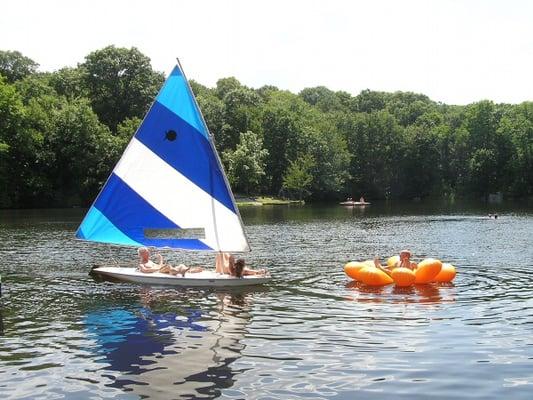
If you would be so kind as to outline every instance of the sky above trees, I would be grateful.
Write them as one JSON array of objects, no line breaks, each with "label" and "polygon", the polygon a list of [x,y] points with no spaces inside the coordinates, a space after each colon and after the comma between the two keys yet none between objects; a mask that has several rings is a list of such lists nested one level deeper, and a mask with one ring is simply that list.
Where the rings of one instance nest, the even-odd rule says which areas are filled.
[{"label": "sky above trees", "polygon": [[497,102],[516,103],[532,99],[533,83],[530,74],[533,69],[533,2],[526,0],[403,0],[346,1],[274,0],[264,1],[224,0],[173,1],[109,0],[4,0],[0,17],[0,50],[17,50],[40,64],[39,71],[50,71],[79,64],[90,51],[110,45],[138,48],[151,59],[155,69],[168,74],[179,56],[190,78],[212,87],[220,77],[235,76],[244,84],[256,88],[267,84],[297,92],[304,88],[322,85],[334,90],[345,90],[354,95],[365,89],[381,91],[410,91],[428,95],[431,99],[449,104],[465,104],[485,99]]}]

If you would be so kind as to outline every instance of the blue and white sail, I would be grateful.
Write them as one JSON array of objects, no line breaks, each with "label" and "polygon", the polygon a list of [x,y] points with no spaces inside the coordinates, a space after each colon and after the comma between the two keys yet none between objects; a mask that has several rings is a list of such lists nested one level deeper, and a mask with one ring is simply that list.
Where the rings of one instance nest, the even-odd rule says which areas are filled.
[{"label": "blue and white sail", "polygon": [[123,245],[163,247],[198,250],[230,251],[235,252],[248,251],[249,247],[240,216],[213,142],[187,80],[178,64],[167,79],[148,113],[81,224],[76,234],[77,238],[91,241]]}]

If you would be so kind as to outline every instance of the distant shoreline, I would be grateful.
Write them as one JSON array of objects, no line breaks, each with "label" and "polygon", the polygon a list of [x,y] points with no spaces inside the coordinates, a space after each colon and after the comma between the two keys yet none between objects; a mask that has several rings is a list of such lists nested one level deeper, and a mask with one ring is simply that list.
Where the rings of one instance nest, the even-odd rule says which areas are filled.
[{"label": "distant shoreline", "polygon": [[254,206],[277,205],[301,205],[305,204],[305,200],[288,200],[272,197],[237,197],[236,202],[238,206]]}]

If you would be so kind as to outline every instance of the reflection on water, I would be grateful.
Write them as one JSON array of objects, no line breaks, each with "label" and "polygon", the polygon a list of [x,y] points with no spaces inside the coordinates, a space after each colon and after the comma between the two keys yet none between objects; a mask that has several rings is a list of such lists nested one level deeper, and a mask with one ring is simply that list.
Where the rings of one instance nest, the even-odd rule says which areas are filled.
[{"label": "reflection on water", "polygon": [[201,309],[188,309],[178,313],[172,311],[154,312],[152,305],[160,303],[163,297],[165,302],[169,301],[168,293],[147,289],[141,291],[141,305],[138,309],[126,310],[115,306],[91,312],[85,318],[88,336],[96,342],[97,353],[104,356],[97,361],[105,366],[101,369],[114,372],[99,372],[104,376],[112,379],[110,386],[134,391],[141,396],[161,398],[171,398],[176,392],[178,386],[180,395],[194,397],[199,394],[209,397],[215,397],[220,394],[220,390],[232,385],[234,373],[228,365],[239,357],[244,345],[240,344],[249,315],[247,312],[249,297],[238,294],[216,293],[217,304],[209,315],[203,316]]},{"label": "reflection on water", "polygon": [[[275,280],[267,287],[230,291],[149,287],[95,281],[87,274],[92,264],[110,259],[127,260],[136,258],[135,249],[100,246],[73,240],[74,233],[84,210],[0,211],[0,258],[10,261],[0,265],[3,285],[0,306],[0,399],[100,398],[127,399],[153,398],[310,399],[393,398],[397,399],[500,398],[529,399],[533,383],[533,213],[525,207],[490,209],[486,206],[439,206],[416,203],[403,206],[375,203],[363,210],[340,207],[266,207],[241,210],[253,251],[245,257],[251,266],[269,268]],[[369,288],[353,282],[342,273],[346,261],[389,256],[406,247],[413,251],[415,258],[434,257],[454,264],[459,272],[453,284]],[[169,261],[212,266],[213,254],[166,252]],[[498,220],[487,218],[488,212],[499,212]]]},{"label": "reflection on water", "polygon": [[0,336],[2,336],[4,335],[4,331],[3,314],[2,307],[0,305]]},{"label": "reflection on water", "polygon": [[382,287],[376,287],[368,286],[356,281],[348,281],[345,285],[346,289],[351,289],[351,296],[347,296],[345,300],[367,302],[387,303],[391,304],[398,303],[436,303],[451,302],[455,301],[455,292],[453,283],[436,283],[425,285],[415,285],[407,287],[397,287],[393,285]]}]

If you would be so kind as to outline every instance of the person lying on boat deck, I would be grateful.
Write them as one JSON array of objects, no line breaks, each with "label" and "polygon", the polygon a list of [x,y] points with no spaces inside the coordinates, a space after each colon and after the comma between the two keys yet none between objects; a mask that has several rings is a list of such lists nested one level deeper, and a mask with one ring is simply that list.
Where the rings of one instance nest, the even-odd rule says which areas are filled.
[{"label": "person lying on boat deck", "polygon": [[189,272],[190,273],[195,273],[202,272],[204,269],[201,267],[188,267],[183,264],[179,264],[178,266],[173,266],[170,264],[166,264],[158,271],[162,273],[167,273],[171,275],[176,275],[180,274],[185,277],[185,273]]},{"label": "person lying on boat deck", "polygon": [[139,270],[144,273],[151,273],[155,272],[166,273],[173,275],[177,275],[180,274],[184,276],[186,272],[194,273],[203,271],[203,267],[188,267],[183,264],[174,267],[170,264],[164,264],[162,255],[157,253],[158,260],[157,264],[150,260],[150,254],[149,249],[145,247],[138,248],[138,254],[140,258],[139,266]]},{"label": "person lying on boat deck", "polygon": [[233,276],[240,277],[246,275],[262,275],[266,274],[266,270],[262,269],[256,270],[251,269],[245,266],[245,262],[242,258],[235,261],[235,257],[229,253],[221,253],[216,254],[215,263],[215,272],[222,274],[227,274]]}]

